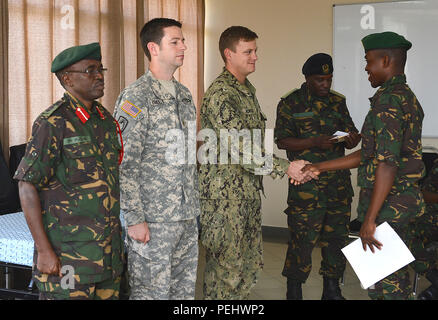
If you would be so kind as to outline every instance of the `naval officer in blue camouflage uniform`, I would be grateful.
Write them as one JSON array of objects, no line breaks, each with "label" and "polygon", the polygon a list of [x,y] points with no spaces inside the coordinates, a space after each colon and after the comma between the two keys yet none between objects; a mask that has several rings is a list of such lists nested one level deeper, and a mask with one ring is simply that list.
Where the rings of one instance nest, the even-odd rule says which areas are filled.
[{"label": "naval officer in blue camouflage uniform", "polygon": [[196,161],[185,161],[184,157],[169,157],[169,150],[178,143],[187,156],[187,145],[171,133],[180,132],[186,138],[191,127],[196,130],[196,110],[189,90],[173,78],[173,74],[183,63],[186,48],[181,28],[181,23],[171,19],[157,18],[146,23],[140,34],[143,49],[150,62],[149,71],[123,90],[117,100],[114,115],[121,125],[122,134],[125,145],[125,153],[120,172],[121,206],[128,229],[128,271],[131,290],[130,299],[156,300],[161,299],[177,300],[182,299],[194,299],[198,254],[198,232],[196,218],[200,213]]}]

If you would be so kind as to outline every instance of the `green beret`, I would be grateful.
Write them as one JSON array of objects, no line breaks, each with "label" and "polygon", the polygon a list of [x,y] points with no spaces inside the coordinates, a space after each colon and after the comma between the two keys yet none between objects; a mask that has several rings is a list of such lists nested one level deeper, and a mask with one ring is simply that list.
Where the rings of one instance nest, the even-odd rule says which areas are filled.
[{"label": "green beret", "polygon": [[377,49],[382,49],[403,48],[408,50],[412,47],[412,43],[407,40],[401,35],[394,32],[384,32],[378,33],[371,34],[365,37],[361,40],[365,50],[366,51]]},{"label": "green beret", "polygon": [[333,73],[333,65],[331,56],[327,54],[323,53],[317,53],[308,58],[304,64],[302,68],[302,72],[305,76],[316,75],[328,75]]},{"label": "green beret", "polygon": [[52,62],[51,68],[51,72],[55,73],[81,60],[86,59],[96,60],[101,61],[102,58],[101,53],[101,48],[99,43],[95,42],[87,45],[76,46],[66,49],[57,55]]}]

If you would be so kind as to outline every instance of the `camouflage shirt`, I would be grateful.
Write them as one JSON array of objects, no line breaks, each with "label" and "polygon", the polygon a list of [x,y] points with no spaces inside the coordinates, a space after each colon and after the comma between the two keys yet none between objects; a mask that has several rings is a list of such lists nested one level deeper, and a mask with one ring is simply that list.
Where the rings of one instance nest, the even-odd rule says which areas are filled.
[{"label": "camouflage shirt", "polygon": [[[258,190],[263,190],[262,182],[263,174],[269,174],[273,177],[284,176],[290,162],[272,155],[272,163],[260,161],[255,156],[267,156],[264,145],[265,135],[265,125],[266,117],[262,112],[256,97],[256,90],[247,79],[245,85],[240,84],[232,74],[224,68],[223,72],[215,79],[206,92],[203,101],[200,112],[201,128],[213,130],[215,141],[205,141],[217,145],[217,156],[216,163],[209,162],[200,165],[200,187],[201,199],[253,199],[259,196]],[[231,148],[227,140],[221,139],[221,132],[229,133],[234,131],[242,133],[246,131],[249,135],[248,144],[241,139],[241,143],[231,143]],[[256,136],[258,132],[262,135],[260,141]],[[233,159],[232,154],[236,154],[237,159]],[[221,147],[221,140],[226,142]],[[226,156],[221,159],[221,154]]]},{"label": "camouflage shirt", "polygon": [[[118,157],[120,146],[116,129],[116,123],[110,113],[97,102],[93,103],[89,119],[84,125],[75,114],[76,107],[80,105],[85,109],[81,103],[66,93],[63,98],[40,114],[34,123],[31,137],[27,145],[25,154],[13,178],[34,184],[38,192],[41,202],[43,225],[54,250],[59,257],[63,266],[68,265],[74,267],[75,279],[80,283],[98,282],[120,275],[122,268],[122,249],[120,219]],[[51,281],[59,281],[59,277],[40,274],[38,270],[34,270],[38,280],[42,282]]]},{"label": "camouflage shirt", "polygon": [[[430,170],[429,174],[427,176],[424,180],[422,184],[422,190],[427,191],[438,194],[438,159],[435,159],[433,166]],[[436,203],[429,203],[428,205],[427,203],[427,208],[428,212],[434,212],[438,211],[438,204]]]},{"label": "camouflage shirt", "polygon": [[422,159],[422,145],[421,141],[422,125],[424,114],[421,106],[416,97],[407,84],[405,75],[398,75],[385,82],[370,99],[371,107],[365,119],[362,129],[362,139],[361,160],[358,170],[358,184],[362,189],[359,199],[358,216],[363,219],[367,211],[375,181],[375,175],[378,163],[382,161],[398,168],[393,185],[379,213],[379,221],[392,220],[397,220],[411,216],[420,215],[424,212],[424,201],[417,181],[424,176],[424,165]]},{"label": "camouflage shirt", "polygon": [[[344,96],[332,90],[327,97],[318,97],[311,94],[308,89],[306,83],[303,83],[300,89],[296,89],[283,96],[278,104],[275,131],[275,141],[290,137],[304,139],[325,135],[333,135],[336,131],[353,132],[358,132],[351,118],[346,105],[346,100]],[[332,207],[350,203],[353,193],[349,170],[323,172],[318,179],[299,186],[289,185],[288,204],[294,211],[307,210],[312,210],[323,207]],[[287,151],[288,160],[304,159],[313,163],[339,158],[345,155],[344,143],[337,143],[330,149],[325,150],[316,147],[299,151]]]},{"label": "camouflage shirt", "polygon": [[[176,98],[159,83],[149,71],[122,91],[117,100],[114,115],[121,125],[122,134],[124,142],[124,157],[120,171],[121,207],[128,226],[134,225],[144,222],[164,222],[188,220],[194,218],[199,215],[199,194],[197,182],[196,153],[196,110],[189,90],[174,79]],[[169,155],[174,147],[179,148],[182,154],[180,158],[170,159]]]}]

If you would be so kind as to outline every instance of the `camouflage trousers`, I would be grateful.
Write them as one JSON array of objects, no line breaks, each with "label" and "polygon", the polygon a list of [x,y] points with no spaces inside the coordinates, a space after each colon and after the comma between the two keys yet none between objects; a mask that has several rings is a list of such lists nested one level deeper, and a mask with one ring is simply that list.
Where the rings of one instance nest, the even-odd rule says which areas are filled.
[{"label": "camouflage trousers", "polygon": [[130,300],[193,300],[195,296],[195,287],[197,271],[198,255],[198,228],[196,218],[188,220],[175,222],[161,223],[148,223],[150,234],[150,241],[145,244],[133,240],[127,235],[128,247],[128,271],[130,290]]},{"label": "camouflage trousers", "polygon": [[120,276],[115,279],[109,279],[98,283],[80,284],[76,283],[74,289],[65,289],[61,287],[60,283],[46,282],[36,282],[39,290],[39,299],[42,300],[119,300],[119,291],[121,278]]},{"label": "camouflage trousers", "polygon": [[415,219],[413,223],[411,223],[409,233],[409,247],[416,260],[410,264],[411,266],[417,273],[424,274],[433,269],[438,267],[437,262],[437,254],[436,249],[427,248],[434,241],[438,241],[438,216],[436,211],[426,210],[426,212],[421,216]]},{"label": "camouflage trousers", "polygon": [[[412,287],[409,274],[408,266],[405,267],[393,273],[387,277],[379,281],[375,285],[368,289],[368,296],[374,300],[413,300]],[[387,221],[390,225],[397,233],[404,242],[407,243],[409,228],[409,223],[405,221]],[[379,225],[384,221],[377,220],[376,224]]]},{"label": "camouflage trousers", "polygon": [[240,300],[247,299],[258,278],[259,274],[263,267],[261,221],[261,201],[259,196],[257,199],[231,200],[201,200],[201,242],[206,250],[206,261],[203,287],[204,299],[225,300]]},{"label": "camouflage trousers", "polygon": [[289,243],[282,275],[284,276],[304,283],[307,279],[310,273],[312,266],[312,260],[311,255],[314,248],[318,243],[321,248],[322,258],[321,266],[319,273],[324,276],[331,278],[340,278],[343,274],[346,264],[346,260],[341,250],[345,245],[348,237],[350,216],[351,212],[351,204],[335,207],[315,210],[310,212],[298,212],[287,209],[285,211],[288,215]]}]

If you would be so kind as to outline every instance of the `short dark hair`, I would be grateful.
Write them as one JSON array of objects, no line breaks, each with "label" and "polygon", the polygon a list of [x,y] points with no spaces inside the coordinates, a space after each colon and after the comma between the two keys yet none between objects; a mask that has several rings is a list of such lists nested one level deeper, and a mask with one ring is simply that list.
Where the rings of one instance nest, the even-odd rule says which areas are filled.
[{"label": "short dark hair", "polygon": [[140,38],[142,47],[149,61],[151,61],[151,56],[147,46],[148,42],[153,42],[160,45],[161,41],[164,36],[164,32],[163,29],[169,27],[175,26],[180,28],[182,27],[182,23],[173,19],[165,18],[156,18],[147,22],[143,27],[140,33]]},{"label": "short dark hair", "polygon": [[237,44],[241,40],[247,41],[251,41],[257,39],[258,35],[254,32],[247,28],[242,26],[231,26],[224,31],[221,35],[219,41],[219,47],[220,53],[225,63],[226,59],[224,52],[224,50],[228,48],[234,52]]},{"label": "short dark hair", "polygon": [[403,68],[405,67],[407,59],[407,50],[403,48],[387,48],[383,49],[376,49],[378,52],[380,56],[388,56],[394,63],[396,67]]},{"label": "short dark hair", "polygon": [[55,73],[55,74],[61,85],[65,90],[66,88],[64,82],[62,79],[62,76],[65,72],[65,68],[61,70]]}]

